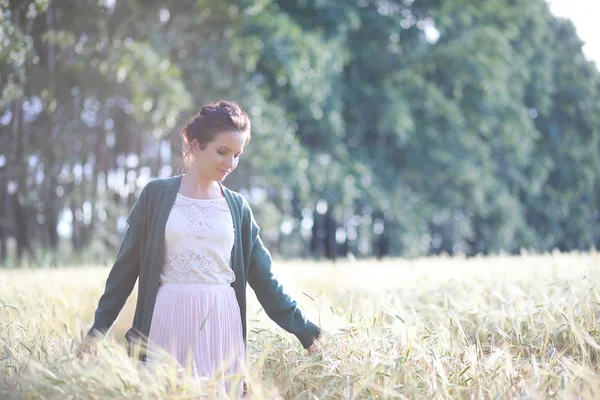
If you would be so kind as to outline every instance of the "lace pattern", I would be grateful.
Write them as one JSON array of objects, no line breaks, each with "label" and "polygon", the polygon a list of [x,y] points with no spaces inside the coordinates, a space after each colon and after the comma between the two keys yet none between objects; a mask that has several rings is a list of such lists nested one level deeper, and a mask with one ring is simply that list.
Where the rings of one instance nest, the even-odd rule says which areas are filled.
[{"label": "lace pattern", "polygon": [[161,274],[161,283],[192,283],[215,284],[229,284],[235,280],[235,276],[230,266],[231,254],[234,242],[234,231],[232,218],[226,198],[212,199],[194,199],[186,197],[178,193],[176,199],[169,215],[165,229],[165,258]]}]

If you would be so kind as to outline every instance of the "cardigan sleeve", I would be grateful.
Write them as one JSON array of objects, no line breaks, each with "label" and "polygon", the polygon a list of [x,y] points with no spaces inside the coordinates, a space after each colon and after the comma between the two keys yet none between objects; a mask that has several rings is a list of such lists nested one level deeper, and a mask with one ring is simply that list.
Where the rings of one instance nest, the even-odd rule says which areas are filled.
[{"label": "cardigan sleeve", "polygon": [[296,302],[285,292],[282,286],[271,271],[272,259],[270,254],[264,245],[259,234],[259,228],[253,217],[250,207],[246,204],[246,218],[249,218],[251,225],[251,244],[250,264],[248,274],[248,282],[255,292],[260,303],[268,316],[282,328],[296,336],[300,341],[304,348],[309,348],[321,333],[321,329],[313,323],[304,317]]},{"label": "cardigan sleeve", "polygon": [[135,203],[127,219],[127,227],[115,260],[107,278],[103,295],[100,297],[96,311],[93,325],[87,336],[98,335],[102,336],[106,335],[119,315],[134,287],[139,274],[140,257],[145,215],[144,189]]}]

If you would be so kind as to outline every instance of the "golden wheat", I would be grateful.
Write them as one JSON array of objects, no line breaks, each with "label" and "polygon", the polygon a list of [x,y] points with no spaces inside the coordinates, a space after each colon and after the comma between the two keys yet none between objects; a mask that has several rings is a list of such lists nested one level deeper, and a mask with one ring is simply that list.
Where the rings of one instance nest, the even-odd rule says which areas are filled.
[{"label": "golden wheat", "polygon": [[[253,398],[319,399],[398,398],[484,398],[600,398],[599,358],[600,354],[600,328],[597,323],[600,311],[600,256],[595,253],[577,254],[547,254],[472,258],[428,258],[412,260],[341,262],[277,262],[276,273],[309,317],[326,331],[321,352],[309,358],[296,339],[271,322],[251,293],[249,303],[248,382]],[[123,335],[132,321],[135,290],[107,340],[100,347],[98,356],[79,360],[73,354],[89,326],[109,269],[105,267],[0,271],[0,398],[95,399],[112,398],[211,398],[217,395],[214,382],[194,380],[173,366],[160,366],[152,370],[128,357],[123,346]]]}]

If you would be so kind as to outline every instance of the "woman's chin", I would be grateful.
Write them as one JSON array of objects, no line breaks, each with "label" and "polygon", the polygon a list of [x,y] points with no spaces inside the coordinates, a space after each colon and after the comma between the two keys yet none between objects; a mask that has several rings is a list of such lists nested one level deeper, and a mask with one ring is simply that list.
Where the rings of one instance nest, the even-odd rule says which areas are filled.
[{"label": "woman's chin", "polygon": [[216,180],[219,180],[217,181],[221,182],[230,174],[228,173],[220,173],[215,176]]}]

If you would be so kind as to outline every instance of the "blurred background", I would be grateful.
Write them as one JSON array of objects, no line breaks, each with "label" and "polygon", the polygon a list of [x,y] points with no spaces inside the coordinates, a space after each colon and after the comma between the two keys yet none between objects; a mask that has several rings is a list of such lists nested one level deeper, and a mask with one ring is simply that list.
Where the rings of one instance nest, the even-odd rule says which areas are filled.
[{"label": "blurred background", "polygon": [[0,0],[0,263],[6,266],[112,262],[126,226],[125,218],[143,186],[152,179],[181,173],[180,130],[204,103],[220,99],[237,100],[251,116],[254,134],[238,169],[224,183],[243,194],[252,205],[264,240],[275,255],[288,258],[387,257],[445,254],[454,255],[585,250],[600,246],[600,75],[570,20],[555,16],[546,0],[351,0],[159,1],[145,0]]}]

